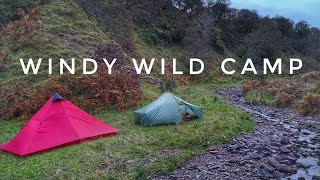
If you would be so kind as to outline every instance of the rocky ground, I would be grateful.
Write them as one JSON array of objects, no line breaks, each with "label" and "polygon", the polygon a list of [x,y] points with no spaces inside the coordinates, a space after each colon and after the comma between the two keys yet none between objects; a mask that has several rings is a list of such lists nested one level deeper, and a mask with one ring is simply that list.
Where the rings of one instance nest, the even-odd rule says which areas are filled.
[{"label": "rocky ground", "polygon": [[169,177],[161,176],[153,179],[254,179],[293,179],[320,180],[320,116],[301,116],[288,109],[282,109],[259,105],[252,105],[246,104],[240,86],[235,86],[222,90],[215,90],[214,93],[228,100],[230,104],[242,109],[252,114],[256,123],[256,127],[254,131],[250,133],[243,133],[234,138],[231,142],[222,146],[210,147],[207,152],[202,155],[187,162],[184,166],[177,170]]}]

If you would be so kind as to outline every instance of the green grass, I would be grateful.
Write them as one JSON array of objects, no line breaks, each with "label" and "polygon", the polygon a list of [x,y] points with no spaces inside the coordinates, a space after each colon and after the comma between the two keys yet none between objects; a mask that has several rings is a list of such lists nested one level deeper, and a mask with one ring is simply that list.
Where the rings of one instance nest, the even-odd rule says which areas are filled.
[{"label": "green grass", "polygon": [[[64,57],[66,61],[76,58],[77,62],[77,73],[81,73],[82,58],[86,58],[93,53],[97,45],[105,42],[109,42],[110,40],[100,28],[94,20],[90,19],[82,9],[71,0],[56,0],[41,7],[41,11],[39,15],[40,20],[43,22],[43,28],[39,29],[39,34],[35,35],[28,43],[16,50],[12,50],[10,47],[10,42],[6,42],[4,45],[0,46],[0,50],[10,52],[11,56],[11,61],[8,67],[0,72],[0,81],[9,83],[13,83],[19,80],[26,82],[29,86],[34,86],[41,82],[59,74],[59,59]],[[19,58],[23,58],[25,61],[32,57],[36,63],[39,58],[44,58],[40,67],[40,71],[38,75],[28,74],[30,75],[24,75],[20,63]],[[53,75],[48,76],[48,67],[47,63],[49,58],[53,58]]]},{"label": "green grass", "polygon": [[271,106],[274,105],[275,101],[275,96],[268,92],[260,89],[255,89],[250,91],[245,94],[245,101],[250,104],[263,104]]},{"label": "green grass", "polygon": [[[133,111],[156,99],[161,93],[155,85],[147,84],[143,83],[144,97],[141,105],[132,108],[122,112],[113,109],[102,111],[94,115],[102,120],[120,130],[118,135],[99,139],[58,149],[45,153],[23,158],[6,153],[0,153],[0,179],[19,179],[23,178],[34,179],[38,179],[51,178],[55,179],[68,178],[68,179],[75,178],[95,179],[99,178],[112,179],[145,179],[153,175],[162,174],[169,174],[175,169],[183,164],[190,158],[201,153],[207,147],[213,145],[218,145],[226,142],[240,132],[249,131],[253,128],[253,122],[250,116],[246,113],[232,107],[209,92],[215,86],[210,83],[185,86],[178,87],[176,95],[192,103],[202,106],[204,109],[204,118],[179,125],[149,127],[145,127],[135,124],[133,118]],[[0,143],[6,142],[15,136],[20,129],[20,121],[16,119],[9,121],[0,121]]]}]

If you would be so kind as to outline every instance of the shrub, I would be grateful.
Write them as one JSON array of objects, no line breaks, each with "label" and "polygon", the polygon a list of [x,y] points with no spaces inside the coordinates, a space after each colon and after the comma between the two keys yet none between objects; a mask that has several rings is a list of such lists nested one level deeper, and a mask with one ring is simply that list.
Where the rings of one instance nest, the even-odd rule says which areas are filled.
[{"label": "shrub", "polygon": [[[39,12],[41,11],[41,7],[39,7],[28,10],[27,13],[22,12],[23,16],[21,19],[13,22],[8,23],[1,31],[0,34],[0,40],[3,42],[8,42],[12,50],[15,50],[30,43],[36,34],[39,34],[39,29],[43,28],[43,24],[42,22],[38,17]],[[41,44],[38,45],[41,46]]]},{"label": "shrub", "polygon": [[320,94],[318,93],[308,93],[303,97],[301,101],[299,101],[297,105],[300,112],[300,113],[305,114],[320,114]]},{"label": "shrub", "polygon": [[320,81],[320,72],[314,71],[312,72],[306,73],[301,76],[301,79],[304,81],[309,82]]},{"label": "shrub", "polygon": [[287,107],[291,105],[293,99],[292,95],[289,94],[285,92],[280,92],[276,95],[275,104],[278,107]]},{"label": "shrub", "polygon": [[10,52],[6,51],[4,52],[0,52],[0,70],[1,70],[6,67],[9,63],[11,58],[11,56]]},{"label": "shrub", "polygon": [[118,70],[123,72],[131,77],[134,82],[135,86],[135,87],[140,88],[140,79],[134,68],[129,64],[129,60],[122,48],[122,47],[117,44],[117,43],[113,41],[111,42],[98,45],[94,53],[93,58],[94,59],[100,64],[104,64],[103,60],[101,59],[105,58],[109,61],[114,60],[112,59],[117,58],[117,62],[113,65],[113,70]]},{"label": "shrub", "polygon": [[156,33],[152,31],[148,30],[141,30],[140,33],[140,35],[145,43],[149,45],[155,45],[159,43],[159,39]]},{"label": "shrub", "polygon": [[25,116],[29,117],[38,110],[51,95],[55,92],[59,92],[64,97],[75,104],[87,110],[98,110],[102,108],[109,108],[114,107],[121,110],[139,103],[142,94],[139,83],[138,86],[133,77],[126,73],[115,72],[111,75],[108,74],[106,66],[100,65],[97,75],[76,77],[71,75],[65,75],[53,78],[48,82],[44,83],[37,89],[28,88],[21,82],[11,85],[3,85],[0,94],[0,103],[3,107],[0,111],[0,119],[6,120],[21,116]]},{"label": "shrub", "polygon": [[0,111],[0,119],[6,120],[21,116],[29,116],[33,113],[45,102],[43,97],[38,94],[32,89],[26,87],[26,85],[21,82],[17,82],[16,84],[8,85],[1,85],[0,98],[0,104],[2,105],[2,109]]},{"label": "shrub", "polygon": [[263,86],[264,83],[262,81],[258,80],[254,80],[250,81],[244,81],[243,83],[243,87],[242,85],[243,89],[243,92],[246,93],[254,89],[257,89]]},{"label": "shrub", "polygon": [[319,82],[320,76],[319,72],[310,72],[301,75],[292,77],[288,77],[267,81],[252,80],[243,82],[243,92],[245,93],[246,101],[249,103],[259,103],[278,106],[279,107],[293,107],[297,109],[304,114],[317,114],[319,111],[319,100],[320,84]]},{"label": "shrub", "polygon": [[17,20],[20,18],[21,14],[20,15],[21,10],[25,10],[26,9],[35,7],[41,4],[45,4],[49,2],[48,0],[26,0],[22,1],[16,0],[3,0],[1,1],[0,12],[0,26],[7,23],[7,22]]},{"label": "shrub", "polygon": [[247,103],[252,104],[262,104],[273,105],[274,103],[274,97],[271,93],[266,90],[262,89],[254,89],[245,94],[245,99]]},{"label": "shrub", "polygon": [[117,62],[115,65],[115,66],[120,67],[124,66],[127,62],[127,58],[125,55],[125,54],[122,49],[116,42],[112,41],[113,42],[98,45],[94,53],[93,57],[98,63],[103,64],[103,58],[105,58],[109,61],[115,59],[113,58],[117,58]]},{"label": "shrub", "polygon": [[210,44],[218,53],[223,54],[225,53],[226,47],[222,38],[222,33],[220,29],[218,29],[213,31],[212,32],[210,38]]},{"label": "shrub", "polygon": [[169,81],[160,81],[160,88],[161,92],[170,91],[176,92],[175,91],[177,86],[176,81],[172,80],[167,80]]},{"label": "shrub", "polygon": [[313,91],[313,92],[317,93],[320,93],[320,82],[316,82],[318,83],[314,84]]},{"label": "shrub", "polygon": [[242,89],[243,93],[247,93],[251,90],[251,86],[248,84],[244,84],[242,87]]},{"label": "shrub", "polygon": [[114,39],[124,48],[130,51],[134,50],[134,27],[129,14],[128,16],[128,8],[127,10],[122,1],[113,1],[97,0],[93,1],[81,0],[74,0],[81,8],[83,8],[87,15],[91,18],[96,20],[105,33],[109,33],[112,37]]},{"label": "shrub", "polygon": [[94,110],[104,108],[116,107],[120,110],[126,109],[124,108],[135,105],[139,102],[141,97],[141,93],[140,84],[136,84],[134,77],[130,76],[130,74],[123,72],[115,71],[110,75],[108,74],[106,66],[100,65],[99,69],[100,69],[96,75],[90,76],[72,77],[74,76],[61,76],[51,81],[49,85],[45,85],[45,91],[52,93],[56,91],[61,93],[66,99],[70,99],[72,101],[76,104],[86,109],[90,110]]},{"label": "shrub", "polygon": [[188,77],[187,77],[183,75],[176,75],[172,74],[172,69],[173,67],[171,63],[170,63],[166,65],[165,70],[166,73],[157,81],[159,84],[160,90],[163,92],[167,91],[171,91],[175,92],[176,89],[178,85],[185,85],[189,83],[188,81]]}]

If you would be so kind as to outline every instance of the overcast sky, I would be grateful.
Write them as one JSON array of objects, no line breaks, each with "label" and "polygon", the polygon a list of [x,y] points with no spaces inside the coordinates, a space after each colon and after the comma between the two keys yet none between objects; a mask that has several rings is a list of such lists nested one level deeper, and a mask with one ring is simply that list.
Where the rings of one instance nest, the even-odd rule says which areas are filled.
[{"label": "overcast sky", "polygon": [[257,10],[260,15],[268,15],[271,17],[278,15],[286,17],[291,19],[297,22],[301,20],[305,20],[313,26],[320,27],[320,0],[231,0],[231,7],[242,9],[246,9]]}]

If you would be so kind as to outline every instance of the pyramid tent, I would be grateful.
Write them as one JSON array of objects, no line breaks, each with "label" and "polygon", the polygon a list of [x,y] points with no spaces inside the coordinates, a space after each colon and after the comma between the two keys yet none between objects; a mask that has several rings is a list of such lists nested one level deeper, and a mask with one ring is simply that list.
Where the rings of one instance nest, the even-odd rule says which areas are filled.
[{"label": "pyramid tent", "polygon": [[153,102],[146,106],[134,112],[135,122],[147,126],[159,125],[164,124],[181,124],[183,121],[183,117],[187,114],[192,115],[195,119],[199,119],[203,116],[201,107],[194,105],[183,100],[177,97],[170,93],[165,93]]},{"label": "pyramid tent", "polygon": [[17,155],[24,156],[56,147],[79,141],[85,139],[101,136],[116,134],[118,130],[92,116],[61,97],[58,93],[55,93],[45,105],[35,114],[21,131],[9,142],[0,146],[0,149]]}]

